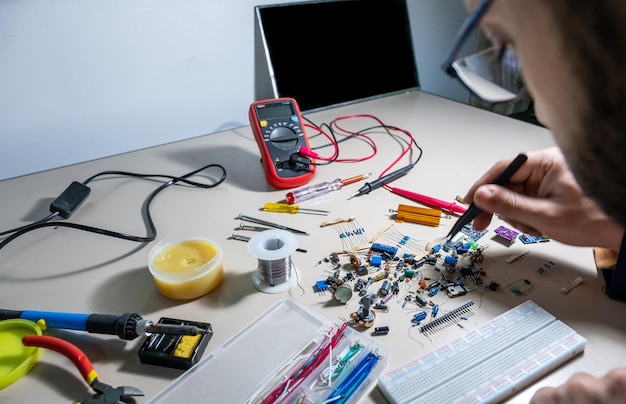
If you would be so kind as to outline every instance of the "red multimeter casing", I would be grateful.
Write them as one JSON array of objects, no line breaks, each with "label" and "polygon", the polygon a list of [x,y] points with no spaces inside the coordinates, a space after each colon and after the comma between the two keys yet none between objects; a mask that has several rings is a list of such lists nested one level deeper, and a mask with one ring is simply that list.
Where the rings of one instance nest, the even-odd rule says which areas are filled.
[{"label": "red multimeter casing", "polygon": [[291,98],[278,98],[258,101],[251,104],[249,111],[249,118],[253,133],[261,154],[261,160],[266,178],[269,184],[277,188],[284,189],[297,187],[308,183],[313,177],[315,170],[314,159],[298,154],[300,147],[310,148],[304,128],[303,120],[298,106],[295,100]]}]

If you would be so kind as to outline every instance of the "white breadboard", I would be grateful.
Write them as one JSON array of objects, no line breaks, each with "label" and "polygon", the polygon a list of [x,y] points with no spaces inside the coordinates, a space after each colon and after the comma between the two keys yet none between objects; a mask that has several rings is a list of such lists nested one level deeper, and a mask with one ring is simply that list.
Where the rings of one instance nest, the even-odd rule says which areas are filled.
[{"label": "white breadboard", "polygon": [[384,395],[393,403],[479,403],[500,401],[559,366],[583,351],[587,340],[530,300],[522,304],[497,317],[478,329],[442,347],[379,377],[378,384]]}]

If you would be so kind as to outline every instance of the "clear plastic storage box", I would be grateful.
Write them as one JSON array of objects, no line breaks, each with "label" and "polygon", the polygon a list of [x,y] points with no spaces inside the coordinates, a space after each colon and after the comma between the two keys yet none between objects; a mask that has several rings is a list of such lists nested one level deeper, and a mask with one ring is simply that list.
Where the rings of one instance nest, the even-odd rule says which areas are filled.
[{"label": "clear plastic storage box", "polygon": [[[282,383],[284,387],[278,399],[270,402],[322,403],[332,398],[332,403],[356,403],[386,368],[390,351],[369,336],[347,327],[342,337],[323,362],[312,370],[308,376],[283,383],[309,362],[312,355],[328,337],[338,330],[341,324],[333,324],[323,316],[293,299],[289,298],[275,304],[247,326],[155,396],[149,403],[190,402],[234,403],[260,403]],[[344,363],[340,372],[337,358],[352,357],[348,363]],[[366,370],[359,372],[360,365],[370,360]],[[331,364],[335,364],[331,378],[327,375]],[[332,396],[339,388],[343,393],[341,397]],[[326,370],[326,376],[319,377]],[[376,357],[371,361],[372,353]]]}]

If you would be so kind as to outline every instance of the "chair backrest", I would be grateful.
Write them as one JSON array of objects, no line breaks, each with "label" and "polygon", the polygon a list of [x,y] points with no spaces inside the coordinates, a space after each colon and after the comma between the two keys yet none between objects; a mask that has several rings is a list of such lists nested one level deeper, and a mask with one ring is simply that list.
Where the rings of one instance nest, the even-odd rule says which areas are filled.
[{"label": "chair backrest", "polygon": [[257,35],[255,45],[255,95],[256,99],[279,97],[291,97],[297,100],[302,111],[309,111],[384,95],[417,89],[419,85],[418,75],[407,8],[405,0],[332,0],[277,4],[255,7],[255,24]]}]

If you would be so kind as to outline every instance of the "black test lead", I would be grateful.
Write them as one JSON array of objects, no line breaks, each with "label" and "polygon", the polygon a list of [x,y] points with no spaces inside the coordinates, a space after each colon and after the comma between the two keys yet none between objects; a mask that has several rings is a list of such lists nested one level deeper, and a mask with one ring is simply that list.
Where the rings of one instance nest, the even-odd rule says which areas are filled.
[{"label": "black test lead", "polygon": [[348,200],[361,195],[367,194],[373,190],[379,188],[384,185],[391,182],[404,175],[414,167],[414,164],[410,164],[395,171],[377,179],[374,181],[367,183],[363,186],[355,193],[348,198]]}]

